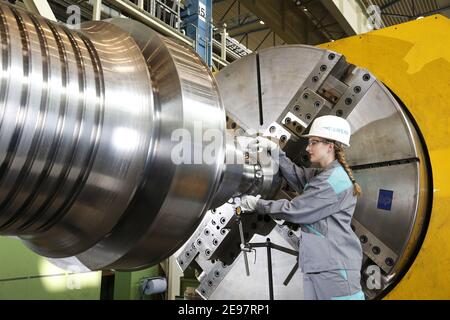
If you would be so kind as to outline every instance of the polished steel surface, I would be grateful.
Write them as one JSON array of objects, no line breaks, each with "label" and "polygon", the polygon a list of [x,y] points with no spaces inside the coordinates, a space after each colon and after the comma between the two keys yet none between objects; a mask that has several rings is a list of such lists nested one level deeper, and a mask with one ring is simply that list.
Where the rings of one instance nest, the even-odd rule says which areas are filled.
[{"label": "polished steel surface", "polygon": [[394,160],[418,158],[420,150],[418,150],[417,134],[410,122],[396,101],[385,87],[380,82],[376,82],[368,93],[364,96],[357,109],[352,112],[347,119],[350,123],[353,134],[350,141],[351,147],[348,149],[347,156],[350,165],[359,165],[384,162]]},{"label": "polished steel surface", "polygon": [[94,24],[88,23],[76,32],[8,6],[1,4],[2,66],[2,119],[0,144],[1,166],[0,181],[1,233],[20,235],[32,249],[41,254],[54,257],[73,255],[87,249],[107,234],[118,221],[131,200],[141,181],[150,138],[146,131],[150,124],[153,99],[150,92],[151,83],[145,61],[131,38],[115,27],[101,22]]},{"label": "polished steel surface", "polygon": [[211,207],[216,208],[228,201],[231,195],[237,195],[247,193],[252,186],[255,178],[255,170],[254,165],[246,164],[245,155],[245,146],[241,145],[234,135],[227,135],[226,140],[226,151],[225,160],[222,166],[222,173],[220,179],[220,185],[217,191]]},{"label": "polished steel surface", "polygon": [[[217,79],[221,92],[233,92],[233,94],[223,94],[222,96],[227,113],[242,127],[259,131],[263,131],[279,117],[281,111],[285,108],[300,86],[311,72],[321,57],[322,50],[317,48],[305,46],[283,46],[261,51],[258,55],[254,54],[248,55],[218,72]],[[299,63],[297,54],[300,47],[306,49],[302,51],[304,55],[302,63]],[[261,99],[263,123],[260,123],[259,110],[259,103]],[[258,63],[260,76],[260,90],[258,90]],[[289,67],[280,69],[280,65]]]},{"label": "polished steel surface", "polygon": [[[367,227],[373,235],[382,241],[384,245],[391,249],[394,253],[400,256],[410,235],[411,228],[414,224],[415,215],[410,213],[417,211],[417,199],[416,195],[419,194],[419,164],[415,162],[391,166],[386,166],[357,170],[355,176],[365,187],[364,192],[358,204],[354,217],[360,224]],[[393,192],[392,206],[390,210],[387,209],[388,206],[380,206],[379,193],[380,189],[391,191]],[[364,234],[357,234],[361,237]]]},{"label": "polished steel surface", "polygon": [[[138,22],[126,19],[82,23],[80,29],[71,29],[35,16],[9,5],[0,4],[0,34],[3,45],[0,58],[2,62],[0,148],[0,234],[19,236],[33,250],[60,265],[77,264],[89,269],[136,269],[157,263],[172,254],[192,234],[206,210],[212,207],[213,198],[220,205],[237,191],[233,188],[218,189],[224,177],[229,176],[225,159],[225,114],[215,80],[207,67],[190,48],[166,38]],[[226,180],[235,181],[237,190],[252,181],[245,181],[244,172],[255,171],[241,163],[235,167],[237,174]]]},{"label": "polished steel surface", "polygon": [[[188,48],[167,39],[139,23],[124,19],[115,19],[110,22],[119,27],[135,39],[147,63],[152,79],[155,104],[152,140],[153,145],[148,157],[146,182],[135,196],[134,203],[124,215],[122,221],[114,228],[109,236],[88,251],[79,256],[81,261],[96,268],[130,269],[158,263],[162,257],[172,254],[192,233],[204,212],[208,209],[217,188],[225,155],[224,151],[225,141],[224,136],[225,118],[214,79],[199,57]],[[195,159],[197,154],[203,155],[208,145],[203,139],[206,134],[211,131],[219,136],[216,153],[210,162]],[[192,156],[187,163],[176,164],[172,160],[172,152],[181,142],[185,148],[192,150]],[[191,139],[179,140],[172,135],[179,129]]]}]

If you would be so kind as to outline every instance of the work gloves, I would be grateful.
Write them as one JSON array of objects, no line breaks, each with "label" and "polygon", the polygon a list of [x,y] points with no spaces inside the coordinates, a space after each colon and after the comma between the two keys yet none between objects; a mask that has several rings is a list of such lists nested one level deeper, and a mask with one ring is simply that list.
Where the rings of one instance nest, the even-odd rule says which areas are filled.
[{"label": "work gloves", "polygon": [[243,211],[251,212],[256,211],[256,209],[257,203],[261,196],[259,195],[257,196],[245,195],[241,197],[241,201],[240,206]]},{"label": "work gloves", "polygon": [[266,149],[271,150],[269,151],[275,150],[279,148],[278,144],[271,140],[267,138],[262,137],[258,137],[257,139],[258,143],[261,147],[265,147]]}]

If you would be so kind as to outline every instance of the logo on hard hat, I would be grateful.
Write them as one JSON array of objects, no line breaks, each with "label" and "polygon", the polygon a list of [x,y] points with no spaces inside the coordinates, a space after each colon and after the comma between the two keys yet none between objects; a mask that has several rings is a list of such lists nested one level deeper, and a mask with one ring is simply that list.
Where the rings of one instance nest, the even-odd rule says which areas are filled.
[{"label": "logo on hard hat", "polygon": [[328,130],[329,131],[335,132],[348,135],[349,133],[349,131],[342,128],[328,127],[323,127],[323,128]]}]

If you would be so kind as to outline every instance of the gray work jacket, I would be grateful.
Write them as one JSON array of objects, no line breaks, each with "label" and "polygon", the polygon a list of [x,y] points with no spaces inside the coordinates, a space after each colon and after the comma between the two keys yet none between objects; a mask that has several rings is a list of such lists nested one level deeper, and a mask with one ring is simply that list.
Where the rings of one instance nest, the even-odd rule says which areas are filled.
[{"label": "gray work jacket", "polygon": [[344,169],[336,159],[327,168],[322,170],[297,166],[286,157],[285,153],[280,151],[279,166],[281,173],[291,187],[301,194],[290,201],[285,199],[277,200],[258,200],[256,210],[258,214],[268,214],[277,219],[281,219],[300,225],[301,229],[299,248],[299,262],[302,272],[309,273],[343,269],[348,270],[360,270],[362,263],[362,248],[358,238],[351,228],[351,222],[357,200],[353,193],[353,185]]}]

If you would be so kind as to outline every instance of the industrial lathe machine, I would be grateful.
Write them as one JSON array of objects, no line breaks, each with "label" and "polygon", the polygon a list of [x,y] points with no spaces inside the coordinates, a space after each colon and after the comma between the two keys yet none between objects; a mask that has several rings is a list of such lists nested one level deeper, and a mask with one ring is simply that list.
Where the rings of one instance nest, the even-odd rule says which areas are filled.
[{"label": "industrial lathe machine", "polygon": [[0,7],[1,74],[0,93],[0,234],[20,237],[27,247],[58,265],[76,264],[87,270],[134,270],[157,264],[177,252],[176,261],[181,269],[196,268],[200,284],[196,291],[205,299],[303,299],[301,275],[297,262],[299,226],[255,214],[240,214],[240,197],[244,194],[260,195],[266,199],[293,198],[296,194],[279,175],[275,163],[264,146],[255,146],[254,139],[258,134],[275,140],[296,164],[309,166],[303,135],[316,117],[329,114],[347,118],[352,128],[351,148],[347,150],[347,158],[363,191],[355,211],[352,227],[361,242],[364,253],[362,283],[367,299],[450,298],[450,213],[450,138],[450,48],[447,40],[450,21],[442,16],[435,16],[318,46],[293,45],[271,48],[243,57],[214,75],[192,50],[133,20],[116,18],[105,21],[86,22],[75,28],[52,22],[3,3]]}]

